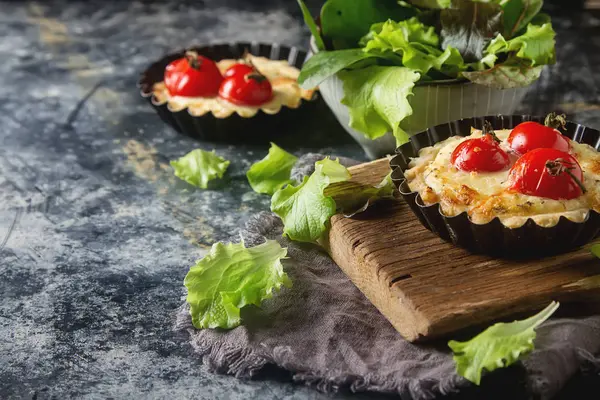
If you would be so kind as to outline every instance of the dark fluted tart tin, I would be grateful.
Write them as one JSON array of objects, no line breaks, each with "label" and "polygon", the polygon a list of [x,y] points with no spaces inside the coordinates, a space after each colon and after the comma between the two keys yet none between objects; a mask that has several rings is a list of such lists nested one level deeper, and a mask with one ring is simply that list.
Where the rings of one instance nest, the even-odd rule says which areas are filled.
[{"label": "dark fluted tart tin", "polygon": [[197,139],[219,142],[264,142],[275,139],[288,132],[290,127],[315,112],[324,108],[317,104],[321,102],[317,93],[311,101],[302,100],[302,104],[296,109],[283,106],[277,114],[267,114],[260,110],[255,116],[246,118],[234,113],[229,117],[217,118],[210,112],[200,116],[192,116],[186,108],[179,111],[171,111],[168,107],[168,102],[159,103],[153,94],[153,85],[164,80],[164,70],[169,63],[184,56],[185,51],[192,50],[217,62],[224,59],[240,59],[246,50],[253,55],[268,58],[274,60],[287,60],[289,64],[301,70],[308,53],[295,47],[291,47],[275,44],[268,44],[252,42],[236,42],[231,43],[192,47],[168,55],[150,65],[141,75],[138,85],[142,97],[148,100],[163,121],[174,128],[178,132]]},{"label": "dark fluted tart tin", "polygon": [[[470,136],[471,127],[482,129],[484,120],[489,121],[495,129],[511,129],[523,121],[535,121],[543,123],[543,117],[535,117],[523,115],[498,115],[463,119],[432,127],[411,137],[410,141],[396,149],[396,155],[391,159],[392,179],[404,199],[424,227],[433,232],[445,240],[474,252],[509,258],[518,257],[537,257],[562,253],[584,245],[600,235],[600,214],[591,209],[587,220],[581,223],[573,222],[564,217],[560,217],[558,224],[548,228],[539,226],[531,218],[520,228],[508,228],[501,223],[498,217],[485,224],[473,224],[465,212],[453,217],[443,215],[440,204],[425,205],[419,193],[411,191],[404,175],[411,158],[417,157],[421,149],[435,144],[453,136]],[[600,131],[572,122],[568,122],[563,134],[576,142],[585,143],[600,150]]]}]

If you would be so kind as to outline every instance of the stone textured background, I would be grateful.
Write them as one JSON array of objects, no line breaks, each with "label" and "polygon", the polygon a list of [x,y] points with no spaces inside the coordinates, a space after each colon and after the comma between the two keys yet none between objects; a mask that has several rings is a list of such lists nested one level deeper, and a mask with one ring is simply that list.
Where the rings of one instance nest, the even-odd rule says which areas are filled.
[{"label": "stone textured background", "polygon": [[[185,337],[172,333],[174,313],[185,293],[181,283],[190,265],[216,241],[229,239],[251,214],[268,208],[269,198],[252,192],[243,175],[250,164],[266,154],[267,146],[201,144],[178,134],[163,124],[136,91],[138,75],[152,61],[173,50],[200,43],[250,39],[305,46],[309,37],[294,1],[208,0],[173,2],[88,1],[0,2],[0,398],[79,398],[328,399],[314,390],[286,383],[283,375],[274,372],[265,379],[243,383],[231,377],[209,374],[192,353]],[[559,34],[558,63],[547,71],[526,98],[521,111],[542,114],[552,110],[566,111],[577,121],[600,129],[600,34],[599,16],[582,13],[554,21]],[[298,154],[313,151],[363,158],[361,151],[326,114],[317,116],[318,123],[290,129],[278,144]],[[213,149],[232,162],[226,180],[215,190],[197,190],[174,178],[167,162],[198,146]],[[370,398],[340,394],[338,398]]]}]

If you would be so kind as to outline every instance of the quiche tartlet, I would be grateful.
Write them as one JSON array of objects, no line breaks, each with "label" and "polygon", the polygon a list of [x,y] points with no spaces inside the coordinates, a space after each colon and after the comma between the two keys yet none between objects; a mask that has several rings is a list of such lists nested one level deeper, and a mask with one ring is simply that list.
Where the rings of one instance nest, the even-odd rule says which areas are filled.
[{"label": "quiche tartlet", "polygon": [[163,121],[179,132],[198,139],[227,142],[262,142],[272,140],[285,134],[295,124],[315,112],[318,101],[316,90],[305,90],[298,85],[297,78],[301,67],[307,57],[307,53],[293,47],[242,42],[190,48],[164,57],[150,66],[143,74],[138,84],[142,96],[147,99]]},{"label": "quiche tartlet", "polygon": [[[567,123],[563,132],[556,130],[557,144],[540,144],[540,148],[522,149],[523,137],[517,130],[533,122],[522,123],[532,119],[541,123],[541,119],[521,116],[495,116],[461,120],[434,127],[413,137],[411,141],[397,149],[398,154],[391,162],[393,170],[392,177],[400,192],[425,227],[458,245],[478,251],[508,255],[519,253],[552,253],[583,245],[597,237],[600,229],[600,132],[572,123]],[[465,156],[470,165],[461,164],[460,155]],[[490,122],[489,128],[483,130],[485,121]],[[535,140],[547,138],[542,134]],[[471,153],[465,153],[467,147]]]},{"label": "quiche tartlet", "polygon": [[153,95],[157,103],[167,102],[169,110],[176,112],[187,108],[189,113],[193,116],[202,116],[210,112],[215,118],[226,118],[235,113],[244,118],[252,118],[260,111],[271,115],[280,112],[282,107],[295,109],[301,106],[302,101],[309,101],[313,99],[315,90],[305,90],[300,87],[297,80],[300,71],[285,60],[271,60],[265,57],[254,56],[250,53],[239,59],[226,59],[215,62],[222,74],[237,63],[251,63],[271,83],[273,95],[271,99],[263,104],[254,106],[237,104],[218,96],[210,97],[188,97],[171,95],[167,89],[164,80],[153,85]]}]

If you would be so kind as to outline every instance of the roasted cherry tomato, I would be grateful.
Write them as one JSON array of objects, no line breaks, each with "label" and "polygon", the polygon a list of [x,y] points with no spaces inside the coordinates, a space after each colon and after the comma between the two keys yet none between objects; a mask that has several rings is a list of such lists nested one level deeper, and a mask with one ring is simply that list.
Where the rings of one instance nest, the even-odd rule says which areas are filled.
[{"label": "roasted cherry tomato", "polygon": [[556,116],[553,112],[546,117],[545,125],[532,121],[524,122],[516,126],[512,131],[507,140],[509,147],[518,154],[522,155],[532,150],[539,148],[553,148],[567,153],[570,149],[569,139],[562,135],[557,128],[564,127],[565,121],[564,116]]},{"label": "roasted cherry tomato", "polygon": [[508,184],[511,189],[524,194],[553,199],[574,199],[585,193],[582,170],[576,159],[568,153],[556,149],[542,148],[532,150],[519,158],[509,172]]},{"label": "roasted cherry tomato", "polygon": [[456,147],[451,156],[451,162],[457,169],[467,172],[493,172],[503,170],[508,166],[510,162],[508,154],[499,146],[499,140],[495,135],[488,122],[484,126],[484,135],[480,138],[470,139],[461,143]]},{"label": "roasted cherry tomato", "polygon": [[256,71],[243,75],[234,75],[224,80],[221,85],[219,91],[219,96],[232,103],[245,106],[259,106],[271,100],[273,96],[272,87],[267,78]]},{"label": "roasted cherry tomato", "polygon": [[237,63],[230,67],[224,72],[223,76],[225,79],[236,75],[241,75],[243,76],[254,72],[254,70],[253,66],[245,63]]},{"label": "roasted cherry tomato", "polygon": [[184,58],[173,61],[166,67],[164,77],[165,85],[169,92],[173,96],[196,97],[212,97],[216,96],[223,78],[216,64],[211,60],[192,51],[187,51]]}]

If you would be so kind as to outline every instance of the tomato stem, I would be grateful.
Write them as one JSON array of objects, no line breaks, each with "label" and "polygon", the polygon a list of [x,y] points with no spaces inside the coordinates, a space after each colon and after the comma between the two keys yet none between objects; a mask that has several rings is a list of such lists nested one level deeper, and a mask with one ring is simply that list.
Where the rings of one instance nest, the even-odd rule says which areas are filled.
[{"label": "tomato stem", "polygon": [[201,66],[203,61],[199,58],[199,54],[195,51],[189,50],[185,52],[185,57],[187,60],[191,68],[198,70]]},{"label": "tomato stem", "polygon": [[245,49],[241,59],[243,63],[249,66],[253,69],[253,72],[246,76],[246,79],[251,79],[255,80],[260,83],[261,82],[267,79],[256,67],[249,56],[251,55],[251,54],[246,47]]},{"label": "tomato stem", "polygon": [[497,136],[495,133],[491,124],[489,121],[485,120],[483,124],[483,136],[488,135],[497,143],[501,143],[501,141]]},{"label": "tomato stem", "polygon": [[545,165],[548,173],[552,176],[557,176],[563,173],[568,174],[579,187],[582,191],[582,193],[586,193],[587,191],[581,180],[580,180],[571,172],[574,168],[574,163],[565,160],[561,158],[558,158],[554,160],[548,160]]},{"label": "tomato stem", "polygon": [[563,114],[559,115],[555,114],[557,113],[551,112],[546,117],[544,121],[544,125],[555,129],[560,129],[564,130],[565,128],[566,120],[566,116]]}]

